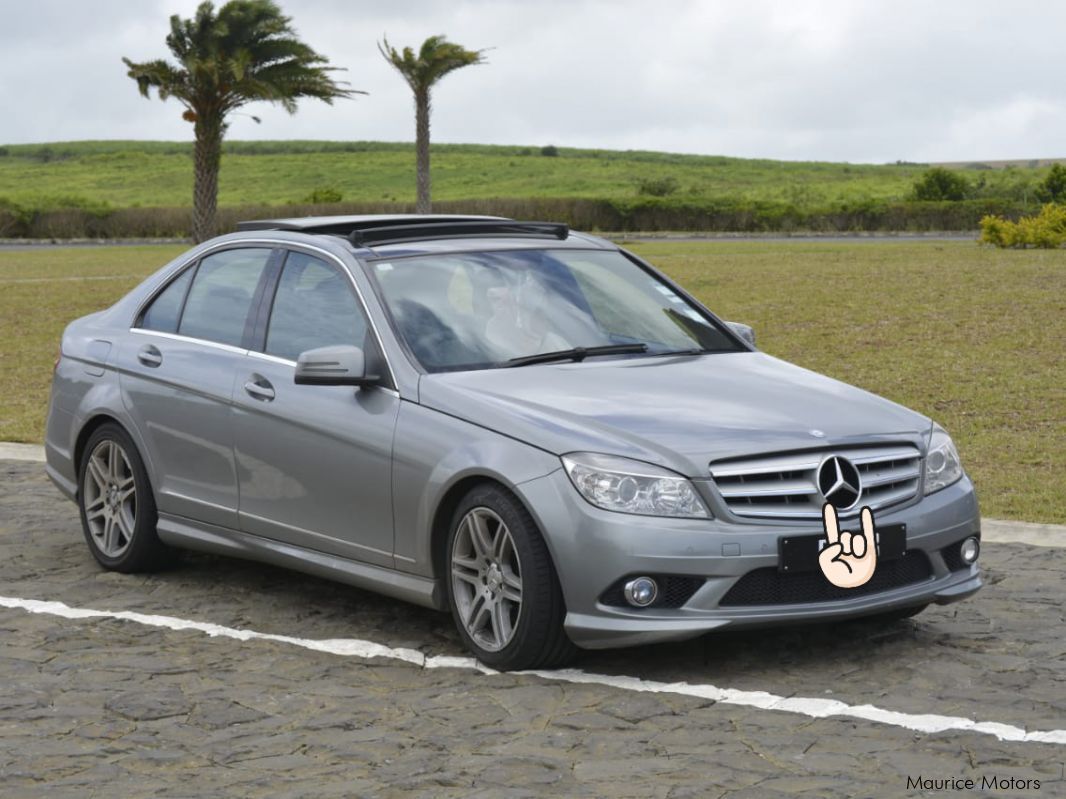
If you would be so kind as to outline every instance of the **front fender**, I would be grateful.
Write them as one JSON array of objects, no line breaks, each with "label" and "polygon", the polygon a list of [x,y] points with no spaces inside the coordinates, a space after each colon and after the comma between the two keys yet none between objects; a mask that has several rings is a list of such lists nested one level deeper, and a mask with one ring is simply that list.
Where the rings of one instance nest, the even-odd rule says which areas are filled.
[{"label": "front fender", "polygon": [[541,477],[560,467],[559,459],[553,455],[519,441],[423,406],[404,402],[398,416],[393,459],[393,498],[395,533],[395,554],[397,567],[424,576],[432,576],[432,543],[433,521],[438,509],[451,490],[464,481],[476,477],[498,481],[521,497],[521,483]]}]

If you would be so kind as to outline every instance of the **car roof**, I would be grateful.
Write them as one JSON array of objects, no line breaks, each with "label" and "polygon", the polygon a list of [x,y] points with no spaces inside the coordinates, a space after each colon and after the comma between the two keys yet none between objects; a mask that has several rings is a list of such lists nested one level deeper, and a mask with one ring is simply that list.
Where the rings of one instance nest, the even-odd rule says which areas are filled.
[{"label": "car roof", "polygon": [[610,242],[585,234],[572,232],[564,223],[521,221],[498,216],[456,215],[368,214],[364,215],[331,216],[254,220],[237,223],[237,231],[272,231],[346,238],[355,250],[369,250],[371,255],[391,255],[473,250],[542,248],[546,245],[601,249],[615,247]]}]

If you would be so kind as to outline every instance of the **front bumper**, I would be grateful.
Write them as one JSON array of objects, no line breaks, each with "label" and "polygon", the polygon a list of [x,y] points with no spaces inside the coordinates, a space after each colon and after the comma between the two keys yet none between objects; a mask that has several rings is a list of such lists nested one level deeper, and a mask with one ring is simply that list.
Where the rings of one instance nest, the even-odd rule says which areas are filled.
[{"label": "front bumper", "polygon": [[[564,627],[575,644],[585,648],[605,648],[687,639],[715,630],[842,620],[930,603],[948,604],[974,594],[983,584],[979,566],[960,567],[945,560],[943,550],[969,536],[980,536],[980,519],[974,488],[966,476],[954,485],[905,507],[878,512],[874,524],[907,524],[907,552],[928,559],[928,574],[905,585],[820,601],[805,601],[801,595],[781,604],[721,604],[739,580],[757,569],[777,569],[780,537],[821,533],[821,523],[774,521],[763,524],[647,517],[615,513],[595,508],[578,496],[562,469],[519,487],[551,550],[568,609]],[[641,574],[698,577],[700,587],[679,607],[632,608],[603,603],[604,593],[622,578]],[[841,522],[844,529],[857,529],[858,520]]]}]

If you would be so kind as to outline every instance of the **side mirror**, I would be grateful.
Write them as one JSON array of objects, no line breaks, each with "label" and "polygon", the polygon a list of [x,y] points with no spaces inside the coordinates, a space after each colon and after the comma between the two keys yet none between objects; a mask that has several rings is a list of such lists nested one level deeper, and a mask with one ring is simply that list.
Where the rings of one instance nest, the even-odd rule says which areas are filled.
[{"label": "side mirror", "polygon": [[359,347],[344,345],[337,345],[305,351],[299,355],[295,369],[294,383],[302,385],[355,386],[371,386],[379,381],[378,375],[367,375],[364,353]]},{"label": "side mirror", "polygon": [[733,332],[753,347],[756,346],[754,330],[751,326],[738,322],[726,321],[726,325],[730,327]]}]

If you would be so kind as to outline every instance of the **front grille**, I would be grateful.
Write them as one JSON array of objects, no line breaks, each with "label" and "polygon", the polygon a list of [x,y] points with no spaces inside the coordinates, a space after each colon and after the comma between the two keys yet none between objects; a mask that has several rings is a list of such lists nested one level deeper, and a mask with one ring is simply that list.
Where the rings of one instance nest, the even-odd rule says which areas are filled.
[{"label": "front grille", "polygon": [[840,600],[862,596],[917,583],[930,578],[932,574],[929,558],[920,550],[910,550],[903,558],[879,562],[871,580],[858,588],[844,589],[832,585],[820,571],[790,574],[783,573],[774,567],[759,568],[748,573],[734,584],[720,602],[719,606],[783,605]]},{"label": "front grille", "polygon": [[[693,595],[705,582],[705,578],[673,575],[646,575],[655,579],[659,587],[659,592],[655,602],[645,607],[656,608],[679,608],[686,604]],[[624,594],[624,587],[627,582],[641,575],[632,575],[620,579],[611,585],[600,597],[601,603],[609,606],[633,608],[626,600]]]},{"label": "front grille", "polygon": [[824,498],[819,489],[817,479],[818,468],[828,456],[838,455],[850,461],[859,472],[861,492],[852,510],[843,512],[842,516],[856,515],[861,507],[868,506],[874,511],[912,498],[917,494],[921,470],[920,451],[909,445],[884,446],[812,451],[715,462],[710,465],[711,475],[729,510],[738,516],[759,518],[816,519],[821,517]]}]

